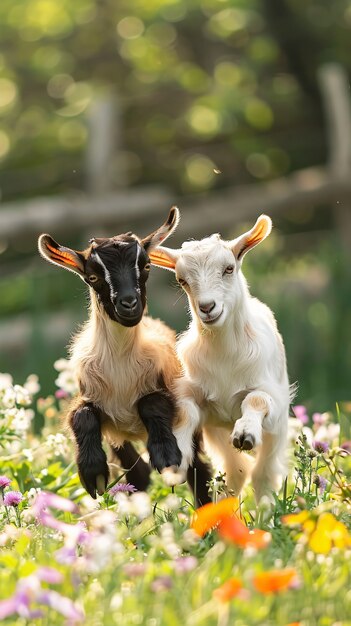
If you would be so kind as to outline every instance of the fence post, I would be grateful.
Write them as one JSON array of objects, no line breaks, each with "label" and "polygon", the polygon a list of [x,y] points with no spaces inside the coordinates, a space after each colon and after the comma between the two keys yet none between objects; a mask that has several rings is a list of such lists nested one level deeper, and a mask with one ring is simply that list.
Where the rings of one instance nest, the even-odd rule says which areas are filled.
[{"label": "fence post", "polygon": [[[319,71],[319,80],[323,97],[326,117],[329,146],[329,168],[332,176],[335,180],[346,181],[351,178],[351,100],[350,81],[346,71],[342,66],[336,63],[330,63],[321,67]],[[350,256],[351,248],[351,203],[341,196],[334,207],[337,225],[342,243],[346,253]]]},{"label": "fence post", "polygon": [[87,190],[91,193],[96,195],[106,193],[123,184],[123,174],[121,170],[113,167],[117,160],[117,154],[121,147],[121,112],[116,96],[110,92],[104,92],[96,95],[89,108],[87,116],[88,126],[88,141],[86,153],[86,180]]}]

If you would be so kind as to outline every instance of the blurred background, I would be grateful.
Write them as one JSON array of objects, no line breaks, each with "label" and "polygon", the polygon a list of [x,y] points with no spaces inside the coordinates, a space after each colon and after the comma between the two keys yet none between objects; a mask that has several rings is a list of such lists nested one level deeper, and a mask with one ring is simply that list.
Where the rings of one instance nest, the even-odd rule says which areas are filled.
[{"label": "blurred background", "polygon": [[[336,402],[350,401],[351,341],[351,0],[338,0],[130,0],[0,0],[0,371],[10,372],[19,383],[31,372],[39,375],[44,393],[53,391],[54,360],[65,355],[70,336],[87,314],[87,288],[76,276],[45,263],[36,252],[38,234],[48,232],[61,243],[83,249],[91,236],[112,235],[131,229],[142,237],[162,223],[173,203],[180,207],[183,221],[170,245],[216,232],[230,238],[251,226],[262,211],[271,215],[275,226],[272,237],[245,259],[244,271],[253,292],[274,310],[286,345],[291,380],[300,382],[298,400],[314,411],[334,409]],[[180,330],[187,326],[186,308],[171,274],[153,268],[149,283],[149,311]]]}]

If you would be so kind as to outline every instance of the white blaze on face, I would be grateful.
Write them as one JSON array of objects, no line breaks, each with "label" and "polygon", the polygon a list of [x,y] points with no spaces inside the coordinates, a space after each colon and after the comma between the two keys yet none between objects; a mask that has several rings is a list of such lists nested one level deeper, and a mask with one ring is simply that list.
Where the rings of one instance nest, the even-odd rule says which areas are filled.
[{"label": "white blaze on face", "polygon": [[114,299],[117,295],[117,292],[115,292],[113,286],[110,274],[106,266],[101,259],[99,255],[95,250],[92,254],[93,259],[102,267],[104,274],[105,279],[108,285],[109,285],[111,302],[114,306]]}]

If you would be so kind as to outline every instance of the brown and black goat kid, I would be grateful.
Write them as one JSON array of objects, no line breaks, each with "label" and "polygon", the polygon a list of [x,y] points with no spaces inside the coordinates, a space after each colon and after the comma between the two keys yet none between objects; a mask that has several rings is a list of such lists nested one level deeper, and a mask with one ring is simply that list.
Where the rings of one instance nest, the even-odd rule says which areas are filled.
[{"label": "brown and black goat kid", "polygon": [[[208,501],[206,482],[210,477],[208,466],[197,456],[198,441],[192,442],[191,415],[180,397],[182,372],[175,350],[175,333],[162,322],[144,315],[146,304],[146,285],[150,268],[149,253],[170,235],[178,225],[179,211],[173,206],[166,222],[158,229],[142,240],[132,233],[123,234],[110,238],[93,238],[85,251],[77,251],[59,244],[46,233],[39,238],[39,251],[44,258],[54,264],[78,274],[90,288],[91,307],[89,319],[73,339],[71,347],[71,359],[79,387],[79,393],[68,415],[68,422],[76,441],[78,470],[82,484],[93,498],[105,491],[109,476],[107,459],[101,443],[103,435],[115,450],[120,448],[124,466],[130,457],[133,462],[136,454],[131,445],[122,443],[138,440],[146,441],[151,465],[164,474],[166,481],[172,484],[181,481],[187,472],[190,485],[194,482],[194,466],[197,471],[197,500],[202,503]],[[146,469],[144,489],[148,478],[148,467]],[[197,451],[193,462],[193,445]]]}]

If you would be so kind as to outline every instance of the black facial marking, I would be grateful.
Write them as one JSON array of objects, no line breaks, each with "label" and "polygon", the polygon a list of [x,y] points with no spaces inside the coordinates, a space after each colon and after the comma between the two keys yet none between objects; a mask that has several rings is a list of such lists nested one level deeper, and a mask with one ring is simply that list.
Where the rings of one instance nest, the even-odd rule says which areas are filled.
[{"label": "black facial marking", "polygon": [[96,292],[100,302],[111,319],[120,323],[125,326],[133,326],[140,322],[146,305],[146,282],[149,274],[145,267],[149,261],[146,252],[135,236],[128,233],[113,238],[99,239],[94,239],[91,253],[87,260],[85,270],[85,280]]}]

